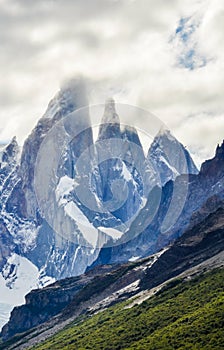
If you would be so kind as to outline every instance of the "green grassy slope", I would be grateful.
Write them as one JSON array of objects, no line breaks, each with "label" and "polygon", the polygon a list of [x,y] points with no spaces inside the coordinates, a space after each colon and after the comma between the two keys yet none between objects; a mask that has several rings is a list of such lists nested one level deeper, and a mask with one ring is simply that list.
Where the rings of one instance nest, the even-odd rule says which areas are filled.
[{"label": "green grassy slope", "polygon": [[139,305],[128,309],[123,308],[127,303],[122,303],[90,317],[77,324],[71,324],[54,336],[43,343],[33,348],[41,350],[46,349],[69,349],[67,350],[76,349],[81,350],[86,349],[99,350],[132,349],[161,350],[178,349],[219,350],[224,349],[224,292],[223,288],[224,274],[224,269],[217,269],[186,282],[176,280],[168,285],[158,294]]}]

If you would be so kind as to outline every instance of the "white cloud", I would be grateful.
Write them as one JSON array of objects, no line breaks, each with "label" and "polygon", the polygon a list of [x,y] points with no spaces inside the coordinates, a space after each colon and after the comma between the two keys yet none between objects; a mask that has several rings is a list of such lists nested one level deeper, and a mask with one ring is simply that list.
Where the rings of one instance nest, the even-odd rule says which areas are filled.
[{"label": "white cloud", "polygon": [[[187,1],[177,0],[166,1],[140,0],[136,1],[124,0],[89,0],[83,1],[41,0],[31,4],[29,0],[0,0],[0,39],[2,51],[0,58],[0,68],[1,80],[0,97],[1,105],[0,118],[1,128],[0,139],[7,139],[17,134],[21,142],[42,114],[48,103],[64,80],[77,74],[83,74],[91,78],[91,102],[100,103],[109,95],[113,95],[120,102],[138,105],[147,109],[162,119],[196,154],[200,159],[212,153],[224,130],[220,120],[224,119],[223,93],[224,89],[224,19],[224,6],[220,0],[191,0]],[[186,47],[172,39],[182,18],[196,18],[198,25]],[[200,68],[200,61],[192,71],[177,64],[178,56],[186,54],[193,44],[196,48],[195,60],[206,57],[206,65]],[[204,138],[201,116],[205,116],[203,121],[207,126],[216,125],[211,134]],[[195,144],[192,134],[198,139]],[[187,131],[191,134],[187,139]]]},{"label": "white cloud", "polygon": [[223,115],[215,115],[204,113],[190,116],[188,118],[183,120],[182,124],[176,130],[176,136],[183,141],[184,145],[189,145],[190,152],[193,154],[194,158],[199,166],[201,159],[208,159],[213,157],[215,152],[215,148],[218,143],[221,144],[223,139],[224,121]]}]

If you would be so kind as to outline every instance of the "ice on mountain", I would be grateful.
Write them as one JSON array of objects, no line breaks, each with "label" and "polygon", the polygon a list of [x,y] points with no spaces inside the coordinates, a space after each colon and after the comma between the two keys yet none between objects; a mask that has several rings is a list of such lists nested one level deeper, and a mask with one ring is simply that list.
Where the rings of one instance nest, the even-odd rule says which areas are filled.
[{"label": "ice on mountain", "polygon": [[74,190],[75,186],[75,184],[74,179],[71,178],[66,175],[62,177],[61,177],[58,184],[55,192],[56,194],[56,199],[59,204],[59,205],[63,204],[67,202],[65,198],[65,196],[69,194],[70,192]]},{"label": "ice on mountain", "polygon": [[120,238],[123,234],[124,233],[116,229],[112,228],[102,227],[101,226],[97,228],[100,230],[100,231],[105,233],[111,237],[116,240],[116,239]]},{"label": "ice on mountain", "polygon": [[[2,328],[9,320],[10,316],[10,314],[11,312],[14,307],[14,305],[0,302],[0,332]],[[1,287],[1,281],[0,282],[0,289]],[[1,276],[0,279],[1,280]]]},{"label": "ice on mountain", "polygon": [[141,258],[140,256],[133,256],[127,261],[134,262]]},{"label": "ice on mountain", "polygon": [[127,182],[130,181],[134,180],[133,179],[133,178],[127,168],[126,164],[123,162],[122,174],[124,178]]},{"label": "ice on mountain", "polygon": [[91,224],[87,218],[74,202],[70,202],[66,204],[64,208],[66,213],[67,214],[74,220],[83,236],[86,240],[89,243],[94,247],[95,247],[97,242],[98,236],[98,230]]},{"label": "ice on mountain", "polygon": [[[27,292],[34,288],[38,286],[38,278],[39,272],[37,267],[33,264],[26,258],[14,253],[8,258],[7,262],[4,267],[2,272],[2,276],[5,280],[5,286],[14,292],[11,293],[16,293],[16,289],[19,292],[17,298],[16,297],[17,302],[21,302],[25,299],[21,298],[21,294],[24,296]],[[1,301],[8,302],[10,303],[10,299],[8,295],[3,294],[1,297]],[[11,301],[14,300],[15,296]]]}]

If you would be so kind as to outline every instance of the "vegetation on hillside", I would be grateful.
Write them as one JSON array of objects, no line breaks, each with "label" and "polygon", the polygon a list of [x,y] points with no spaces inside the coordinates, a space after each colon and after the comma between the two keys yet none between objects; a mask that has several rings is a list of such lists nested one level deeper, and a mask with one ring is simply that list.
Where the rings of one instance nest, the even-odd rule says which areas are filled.
[{"label": "vegetation on hillside", "polygon": [[36,350],[57,349],[61,350],[65,349],[69,350],[74,349],[82,350],[86,349],[97,350],[116,350],[120,349],[147,350],[171,350],[175,349],[184,350],[190,349],[199,350],[222,350],[224,347],[224,291],[223,287],[224,275],[224,269],[217,269],[210,272],[186,281],[176,280],[172,282],[156,295],[140,304],[131,308],[125,308],[128,302],[123,302],[95,315],[87,318],[82,321],[71,324],[61,331],[43,343],[32,348]]}]

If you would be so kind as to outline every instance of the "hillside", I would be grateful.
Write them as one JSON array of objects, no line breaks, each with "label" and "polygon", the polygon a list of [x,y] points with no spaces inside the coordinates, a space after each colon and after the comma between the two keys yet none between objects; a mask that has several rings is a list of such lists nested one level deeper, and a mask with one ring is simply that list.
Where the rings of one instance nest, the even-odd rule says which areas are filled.
[{"label": "hillside", "polygon": [[59,349],[61,350],[66,349],[114,349],[145,349],[149,350],[154,349],[201,349],[199,350],[223,349],[224,341],[223,327],[224,319],[223,311],[224,303],[223,281],[224,279],[224,269],[217,269],[208,273],[196,277],[191,280],[187,280],[176,279],[165,287],[153,297],[136,306],[129,308],[130,301],[112,307],[91,317],[74,323],[68,326],[41,345],[31,348],[36,350]]}]

